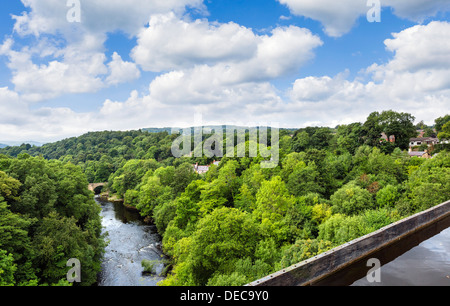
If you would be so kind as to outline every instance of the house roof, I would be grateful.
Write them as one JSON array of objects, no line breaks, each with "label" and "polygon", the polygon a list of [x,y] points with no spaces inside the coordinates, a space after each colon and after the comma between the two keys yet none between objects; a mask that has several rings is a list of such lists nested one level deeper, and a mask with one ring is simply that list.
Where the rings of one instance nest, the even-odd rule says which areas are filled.
[{"label": "house roof", "polygon": [[427,153],[423,151],[413,151],[408,153],[410,154],[408,155],[413,156],[419,156],[419,157],[424,155],[425,154]]},{"label": "house roof", "polygon": [[438,138],[430,137],[423,137],[419,138],[410,138],[410,142],[417,141],[439,141],[439,139]]}]

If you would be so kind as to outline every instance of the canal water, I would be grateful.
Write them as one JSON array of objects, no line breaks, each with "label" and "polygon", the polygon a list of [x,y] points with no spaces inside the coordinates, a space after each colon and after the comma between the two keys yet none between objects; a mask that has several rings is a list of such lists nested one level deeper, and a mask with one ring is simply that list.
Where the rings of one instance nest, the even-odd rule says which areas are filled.
[{"label": "canal water", "polygon": [[352,286],[445,286],[450,286],[450,227],[439,234],[419,244],[390,262],[381,267],[380,272],[380,282],[371,282],[365,277],[353,283]]},{"label": "canal water", "polygon": [[[450,286],[450,217],[446,217],[432,225],[418,231],[407,237],[403,238],[392,244],[354,263],[330,276],[315,283],[316,286]],[[378,270],[380,278],[373,282],[369,282],[376,275],[372,269],[374,265],[368,265],[368,260],[373,258],[378,259],[382,267]],[[371,278],[366,277],[370,272]]]},{"label": "canal water", "polygon": [[[110,242],[106,248],[98,283],[99,286],[156,286],[159,281],[164,280],[160,275],[164,268],[164,256],[161,250],[160,245],[161,238],[158,234],[155,226],[146,224],[142,220],[138,212],[131,211],[127,209],[120,203],[103,202],[96,197],[96,202],[101,206],[102,210],[101,214],[103,229],[108,235],[106,239]],[[143,273],[143,268],[141,262],[145,259],[155,262],[153,274],[149,274]]]}]

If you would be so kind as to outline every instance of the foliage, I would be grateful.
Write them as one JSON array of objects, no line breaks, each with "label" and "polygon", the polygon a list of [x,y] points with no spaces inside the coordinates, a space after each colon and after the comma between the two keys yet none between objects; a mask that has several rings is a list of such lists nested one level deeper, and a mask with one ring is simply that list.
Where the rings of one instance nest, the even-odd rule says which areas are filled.
[{"label": "foliage", "polygon": [[66,262],[71,258],[77,258],[83,262],[82,277],[83,285],[90,285],[96,282],[96,277],[100,269],[100,262],[105,243],[101,232],[100,209],[93,199],[93,195],[87,188],[87,180],[80,167],[58,161],[47,161],[40,157],[33,158],[26,154],[21,154],[18,158],[10,160],[7,169],[0,173],[0,247],[1,261],[4,266],[7,262],[8,267],[1,268],[4,272],[0,279],[8,284],[33,285],[69,285],[65,280],[67,271]]},{"label": "foliage", "polygon": [[41,156],[48,160],[59,160],[81,166],[88,178],[89,182],[106,182],[111,174],[116,172],[125,162],[134,159],[142,159],[149,160],[154,159],[158,161],[168,160],[171,155],[171,146],[174,136],[170,135],[166,132],[154,133],[139,130],[122,132],[117,131],[92,132],[81,136],[66,139],[53,143],[46,144],[41,147],[26,145],[25,144],[19,147],[8,147],[0,150],[0,153],[15,157],[22,153],[26,153],[32,156]]},{"label": "foliage", "polygon": [[14,262],[14,258],[13,258],[12,254],[7,254],[7,252],[3,250],[0,250],[0,286],[2,287],[7,286],[11,286],[15,285],[15,281],[14,276],[16,269],[17,271],[17,266]]},{"label": "foliage", "polygon": [[290,266],[325,252],[331,249],[332,245],[330,241],[319,240],[315,239],[309,239],[305,240],[298,240],[293,244],[284,250],[282,254],[282,258],[278,266],[279,270]]},{"label": "foliage", "polygon": [[339,213],[347,215],[354,215],[359,213],[368,208],[373,208],[373,200],[371,195],[369,191],[360,187],[353,183],[349,183],[341,188],[337,191],[331,196],[332,209],[334,213]]},{"label": "foliage", "polygon": [[450,198],[450,152],[441,152],[432,159],[426,160],[416,171],[412,172],[407,181],[405,181],[405,192],[399,204],[401,210],[403,210],[405,214],[410,214],[427,209],[446,201]]},{"label": "foliage", "polygon": [[155,273],[155,264],[156,264],[160,261],[152,261],[145,259],[141,261],[141,265],[143,268],[143,272],[146,273],[151,273],[151,274]]},{"label": "foliage", "polygon": [[450,121],[443,125],[442,130],[438,135],[438,138],[442,140],[450,140]]},{"label": "foliage", "polygon": [[261,222],[261,228],[265,234],[273,237],[280,242],[288,239],[289,232],[288,221],[287,217],[290,212],[293,212],[295,201],[294,197],[290,195],[284,183],[279,176],[275,176],[269,181],[263,182],[256,196],[256,207],[252,214]]},{"label": "foliage", "polygon": [[435,119],[435,128],[438,133],[443,131],[443,127],[446,123],[450,122],[450,114],[448,114],[442,117],[438,117],[440,118]]},{"label": "foliage", "polygon": [[[236,209],[223,207],[216,209],[199,221],[195,231],[189,240],[189,247],[184,249],[185,254],[178,254],[178,258],[184,258],[183,264],[180,268],[175,270],[175,274],[169,277],[176,283],[181,279],[189,279],[190,285],[205,285],[214,273],[220,273],[225,274],[231,270],[238,259],[253,256],[259,239],[258,225],[249,214]],[[187,272],[189,276],[183,276]],[[187,241],[183,239],[179,242]]]},{"label": "foliage", "polygon": [[400,199],[401,195],[401,194],[398,187],[391,185],[387,185],[376,194],[376,201],[378,206],[381,207],[394,207],[396,202]]},{"label": "foliage", "polygon": [[335,214],[319,226],[319,232],[318,239],[332,242],[334,246],[340,245],[377,230],[396,221],[400,218],[397,212],[385,209],[379,210],[368,210],[357,215],[349,216],[341,214]]},{"label": "foliage", "polygon": [[[384,133],[388,137],[394,134],[396,145],[402,149],[407,149],[409,144],[409,139],[416,136],[417,132],[414,123],[415,118],[411,114],[405,113],[398,113],[391,110],[387,111],[383,111],[382,113],[374,112],[370,114],[363,126],[363,134],[366,140],[365,143],[374,146],[383,146],[380,142],[381,134]],[[395,146],[390,148],[387,153],[391,153]]]}]

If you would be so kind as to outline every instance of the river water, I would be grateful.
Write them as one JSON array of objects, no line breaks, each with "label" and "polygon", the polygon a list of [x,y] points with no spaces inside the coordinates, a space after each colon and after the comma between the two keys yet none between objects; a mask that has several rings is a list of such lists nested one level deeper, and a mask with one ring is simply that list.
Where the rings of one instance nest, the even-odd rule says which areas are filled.
[{"label": "river water", "polygon": [[[163,260],[164,256],[160,248],[161,237],[158,234],[155,226],[146,224],[141,220],[139,213],[128,210],[120,203],[114,203],[101,201],[96,198],[96,202],[101,206],[102,210],[101,214],[102,220],[103,232],[108,233],[107,239],[109,243],[105,250],[105,254],[102,264],[102,270],[99,275],[98,286],[156,286],[159,281],[164,280],[160,275],[164,268]],[[156,261],[154,274],[144,274],[141,263],[144,259],[152,261]]]}]

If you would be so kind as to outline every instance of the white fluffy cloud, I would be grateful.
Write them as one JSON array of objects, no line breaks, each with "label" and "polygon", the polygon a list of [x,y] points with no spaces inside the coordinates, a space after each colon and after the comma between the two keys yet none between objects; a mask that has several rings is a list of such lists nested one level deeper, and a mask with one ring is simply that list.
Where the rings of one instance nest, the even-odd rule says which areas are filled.
[{"label": "white fluffy cloud", "polygon": [[0,136],[2,141],[27,141],[31,140],[50,141],[55,141],[64,137],[70,137],[81,132],[87,132],[92,129],[101,128],[102,123],[96,121],[93,113],[77,113],[67,108],[43,108],[33,109],[29,107],[29,103],[23,99],[20,95],[6,87],[0,89],[0,112],[2,115],[0,122]]},{"label": "white fluffy cloud", "polygon": [[307,29],[292,26],[288,27],[282,27],[276,28],[272,31],[271,36],[263,35],[259,44],[256,56],[238,68],[240,73],[244,75],[250,75],[247,77],[264,79],[268,78],[273,79],[290,73],[294,73],[298,72],[301,66],[314,57],[313,50],[323,44],[319,37],[314,35]]},{"label": "white fluffy cloud", "polygon": [[[104,86],[101,76],[107,73],[108,70],[104,63],[106,59],[104,53],[98,51],[97,42],[97,37],[88,35],[84,39],[76,44],[70,45],[62,49],[57,49],[54,45],[43,40],[35,47],[25,47],[19,50],[14,50],[13,39],[8,39],[0,48],[0,54],[6,55],[9,59],[8,66],[12,73],[12,77],[11,81],[15,86],[15,90],[25,95],[32,100],[42,100],[48,98],[52,98],[65,93],[83,93],[96,91]],[[34,62],[32,58],[44,56],[44,54],[54,59],[47,62],[39,63]]]},{"label": "white fluffy cloud", "polygon": [[108,65],[110,73],[106,80],[106,84],[115,85],[125,82],[129,82],[139,78],[141,74],[135,63],[123,61],[120,55],[115,52],[112,57],[112,61]]},{"label": "white fluffy cloud", "polygon": [[423,21],[427,18],[435,16],[439,12],[443,12],[450,11],[450,0],[435,0],[431,1],[427,0],[383,0],[381,2],[383,6],[389,6],[393,8],[394,12],[397,16],[419,22]]},{"label": "white fluffy cloud", "polygon": [[[290,10],[292,14],[309,18],[320,21],[324,27],[324,31],[330,36],[337,37],[349,32],[354,25],[357,19],[367,14],[370,9],[367,0],[343,0],[339,1],[331,0],[277,0],[282,4],[286,5]],[[391,7],[397,16],[415,21],[422,21],[429,17],[435,16],[439,12],[450,11],[450,0],[380,0],[381,7]]]},{"label": "white fluffy cloud", "polygon": [[[151,15],[172,12],[179,14],[183,13],[187,6],[199,9],[203,9],[203,0],[130,0],[126,1],[116,0],[96,0],[94,1],[80,1],[81,17],[81,23],[76,26],[77,30],[99,33],[113,32],[118,30],[123,31],[132,36],[136,35],[139,30],[147,23]],[[41,34],[54,34],[58,32],[68,35],[73,34],[74,24],[67,22],[67,15],[71,7],[67,7],[67,1],[55,0],[21,0],[23,4],[32,11],[14,17],[17,21],[14,28],[16,32],[22,35],[27,35],[31,34],[37,36]]]},{"label": "white fluffy cloud", "polygon": [[320,21],[323,25],[326,33],[331,36],[339,36],[349,31],[358,17],[368,10],[367,4],[367,0],[343,0],[339,1],[331,0],[277,0],[282,4],[288,6],[292,14],[311,18]]},{"label": "white fluffy cloud", "polygon": [[411,99],[415,96],[430,95],[437,97],[441,95],[447,96],[450,92],[450,44],[447,38],[450,36],[450,23],[446,22],[431,22],[427,25],[418,25],[407,29],[399,33],[392,34],[394,38],[385,40],[385,43],[388,50],[394,53],[393,59],[385,65],[373,65],[367,69],[367,72],[372,74],[375,81],[394,92],[399,96]]},{"label": "white fluffy cloud", "polygon": [[177,69],[190,68],[196,65],[206,65],[213,66],[221,63],[220,71],[230,76],[228,78],[242,79],[253,78],[257,76],[274,78],[281,75],[290,69],[296,70],[306,61],[313,57],[312,50],[322,44],[320,38],[311,34],[309,30],[296,27],[278,28],[274,29],[270,35],[255,35],[252,30],[231,22],[226,24],[211,23],[206,20],[198,20],[191,22],[181,20],[172,14],[152,16],[149,27],[141,31],[138,37],[138,43],[132,52],[132,57],[144,70],[157,72]]},{"label": "white fluffy cloud", "polygon": [[199,63],[215,63],[219,61],[237,61],[251,57],[256,52],[256,42],[257,38],[250,29],[248,29],[232,22],[225,24],[210,23],[206,20],[198,20],[190,22],[177,18],[173,12],[165,15],[155,15],[151,17],[148,27],[141,30],[138,36],[138,43],[132,52],[132,57],[144,70],[157,72],[183,68],[187,68]]},{"label": "white fluffy cloud", "polygon": [[[141,97],[135,92],[126,102],[105,102],[102,113],[119,116],[126,111],[140,114],[140,122],[158,122],[154,113],[162,113],[166,122],[189,122],[192,126],[195,112],[202,112],[205,123],[211,124],[220,123],[232,123],[247,124],[251,122],[277,122],[286,127],[314,125],[325,125],[332,126],[360,121],[364,121],[371,112],[391,109],[411,113],[419,119],[431,124],[434,119],[442,115],[442,111],[450,107],[450,73],[449,59],[450,49],[445,38],[450,36],[450,24],[445,22],[433,22],[426,25],[419,25],[394,34],[392,38],[385,41],[386,48],[393,53],[392,59],[384,65],[373,65],[367,68],[363,76],[354,80],[349,80],[347,71],[335,76],[307,77],[296,80],[286,93],[279,92],[273,85],[266,81],[229,82],[235,74],[228,74],[226,69],[239,71],[239,65],[226,68],[218,64],[213,66],[199,65],[194,68],[174,71],[161,75],[152,82],[148,94]],[[174,119],[174,109],[180,110]],[[126,115],[120,119],[126,121]]]},{"label": "white fluffy cloud", "polygon": [[120,1],[103,0],[93,1],[80,1],[80,10],[81,22],[70,23],[66,17],[71,8],[67,6],[67,1],[55,0],[22,0],[23,4],[31,10],[19,16],[12,16],[16,20],[13,31],[20,36],[29,38],[33,42],[26,47],[15,49],[14,37],[6,39],[1,47],[0,54],[6,55],[9,59],[8,66],[12,73],[11,81],[15,86],[15,90],[24,95],[30,100],[38,101],[59,96],[64,94],[83,93],[91,93],[106,87],[134,80],[140,77],[140,72],[134,63],[123,61],[119,54],[114,53],[111,61],[107,62],[104,45],[108,37],[108,33],[119,31],[126,33],[131,37],[135,36],[148,22],[151,15],[171,12],[180,16],[188,6],[202,10],[203,6],[202,0],[142,0]]},{"label": "white fluffy cloud", "polygon": [[[366,72],[371,78],[368,82],[364,82],[356,80],[350,81],[341,75],[334,77],[310,77],[296,80],[290,93],[290,104],[293,109],[315,111],[314,118],[322,118],[321,123],[333,122],[332,117],[344,119],[362,117],[375,110],[379,111],[393,108],[397,110],[411,113],[431,124],[434,119],[442,115],[450,106],[450,45],[445,38],[450,37],[450,23],[444,22],[432,22],[427,25],[420,25],[409,28],[399,33],[393,34],[393,38],[385,41],[386,48],[395,55],[389,62],[383,65],[375,64],[367,68]],[[323,110],[324,115],[318,114],[319,110]]]},{"label": "white fluffy cloud", "polygon": [[270,35],[255,35],[252,30],[233,23],[223,24],[210,23],[205,20],[198,20],[189,22],[178,19],[173,14],[153,16],[148,27],[139,34],[138,43],[132,52],[132,57],[144,70],[153,71],[165,71],[176,70],[157,79],[155,84],[171,80],[178,84],[172,90],[183,84],[188,84],[194,89],[209,84],[233,84],[245,82],[263,81],[276,78],[290,73],[297,72],[302,65],[314,56],[313,50],[322,44],[320,38],[312,34],[309,30],[292,26],[275,28]]},{"label": "white fluffy cloud", "polygon": [[176,71],[165,74],[155,79],[150,85],[150,96],[154,99],[168,105],[209,105],[213,107],[218,104],[232,105],[236,103],[240,105],[259,101],[264,102],[263,96],[269,91],[273,92],[273,89],[269,83],[265,82],[241,82],[232,84],[226,83],[220,79],[222,75],[219,70],[205,66],[201,66],[189,71]]},{"label": "white fluffy cloud", "polygon": [[389,64],[389,68],[402,71],[414,71],[426,69],[440,70],[444,69],[446,70],[450,69],[450,40],[448,39],[450,34],[450,23],[446,22],[431,22],[426,25],[419,25],[405,30],[399,33],[393,33],[393,39],[387,39],[385,43],[388,50],[396,53],[394,58]]}]

